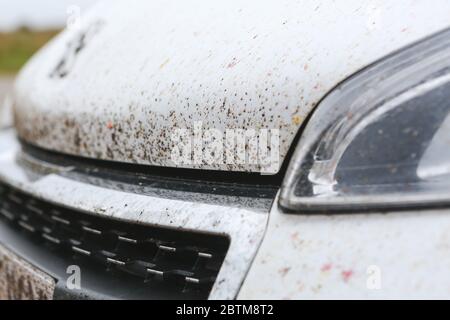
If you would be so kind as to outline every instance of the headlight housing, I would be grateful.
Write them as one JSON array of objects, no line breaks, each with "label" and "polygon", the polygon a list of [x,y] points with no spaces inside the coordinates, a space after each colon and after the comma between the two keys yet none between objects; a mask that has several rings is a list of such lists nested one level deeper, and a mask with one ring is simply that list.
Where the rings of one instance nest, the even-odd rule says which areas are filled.
[{"label": "headlight housing", "polygon": [[424,206],[446,203],[450,203],[450,30],[446,30],[394,54],[367,68],[345,81],[324,98],[310,119],[301,137],[288,169],[280,197],[280,206],[292,210],[338,210]]}]

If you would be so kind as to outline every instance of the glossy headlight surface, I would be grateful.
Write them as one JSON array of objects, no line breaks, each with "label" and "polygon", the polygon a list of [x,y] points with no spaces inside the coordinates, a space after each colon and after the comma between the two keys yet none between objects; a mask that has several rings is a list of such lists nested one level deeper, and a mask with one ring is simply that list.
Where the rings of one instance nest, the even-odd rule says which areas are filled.
[{"label": "glossy headlight surface", "polygon": [[425,206],[450,203],[450,31],[447,30],[396,53],[358,73],[344,82],[323,99],[307,124],[292,159],[281,191],[280,202],[282,207],[292,210],[329,210]]}]

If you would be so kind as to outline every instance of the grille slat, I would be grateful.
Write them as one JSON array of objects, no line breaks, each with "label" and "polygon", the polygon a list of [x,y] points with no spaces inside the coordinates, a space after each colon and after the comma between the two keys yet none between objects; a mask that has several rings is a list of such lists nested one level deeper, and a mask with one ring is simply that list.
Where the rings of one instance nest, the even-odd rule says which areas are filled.
[{"label": "grille slat", "polygon": [[70,255],[70,259],[86,259],[90,263],[102,265],[105,273],[110,273],[113,278],[118,272],[141,279],[143,287],[150,290],[155,283],[164,285],[165,290],[172,290],[178,294],[184,292],[189,299],[189,292],[195,292],[206,299],[216,278],[230,242],[226,237],[180,230],[134,224],[118,220],[100,217],[55,205],[35,198],[4,185],[0,185],[0,220],[4,221],[35,241],[41,241],[51,250],[58,254]]}]

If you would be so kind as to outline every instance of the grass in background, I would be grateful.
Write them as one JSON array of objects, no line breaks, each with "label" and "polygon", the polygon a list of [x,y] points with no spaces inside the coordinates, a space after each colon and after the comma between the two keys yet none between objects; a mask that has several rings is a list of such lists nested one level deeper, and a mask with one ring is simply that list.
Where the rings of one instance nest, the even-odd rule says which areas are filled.
[{"label": "grass in background", "polygon": [[59,30],[39,31],[34,31],[26,28],[22,28],[17,31],[5,33],[0,33],[0,74],[15,74],[31,56],[40,48],[59,32]]}]

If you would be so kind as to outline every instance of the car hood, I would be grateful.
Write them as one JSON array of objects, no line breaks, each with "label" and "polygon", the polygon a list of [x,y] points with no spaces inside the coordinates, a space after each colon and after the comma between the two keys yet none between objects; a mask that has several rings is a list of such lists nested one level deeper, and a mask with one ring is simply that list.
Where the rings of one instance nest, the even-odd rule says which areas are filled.
[{"label": "car hood", "polygon": [[302,123],[323,96],[345,78],[378,59],[402,47],[449,26],[450,1],[435,1],[432,6],[425,1],[374,1],[370,0],[312,1],[249,0],[207,1],[198,0],[182,1],[153,0],[149,1],[103,1],[86,15],[74,7],[68,19],[69,27],[34,56],[21,72],[15,86],[15,121],[19,136],[27,142],[44,148],[69,154],[99,159],[161,166],[240,171],[260,171],[259,165],[254,163],[213,163],[201,162],[180,164],[173,161],[173,132],[177,129],[194,130],[194,123],[200,123],[203,129],[278,129],[280,164],[285,157]]}]

